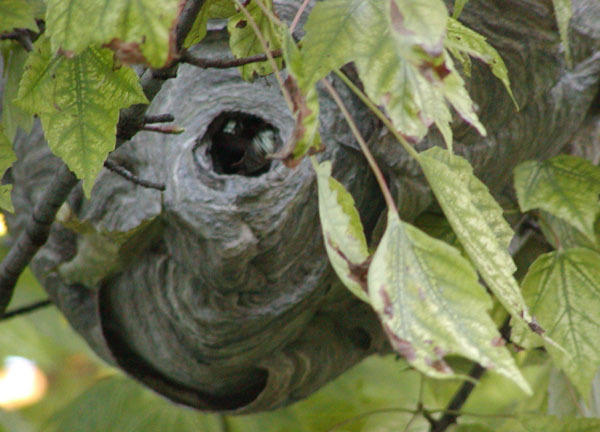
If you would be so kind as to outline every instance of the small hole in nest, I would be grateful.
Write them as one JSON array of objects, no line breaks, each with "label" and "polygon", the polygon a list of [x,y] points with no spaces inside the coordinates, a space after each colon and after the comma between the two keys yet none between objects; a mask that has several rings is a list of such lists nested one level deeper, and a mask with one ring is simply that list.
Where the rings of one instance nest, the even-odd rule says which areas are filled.
[{"label": "small hole in nest", "polygon": [[239,112],[224,112],[215,118],[209,126],[202,142],[208,142],[207,154],[211,157],[214,171],[220,174],[236,174],[246,176],[258,176],[268,171],[272,163],[266,156],[270,154],[276,152],[280,146],[280,142],[278,130],[268,123],[256,116]]}]

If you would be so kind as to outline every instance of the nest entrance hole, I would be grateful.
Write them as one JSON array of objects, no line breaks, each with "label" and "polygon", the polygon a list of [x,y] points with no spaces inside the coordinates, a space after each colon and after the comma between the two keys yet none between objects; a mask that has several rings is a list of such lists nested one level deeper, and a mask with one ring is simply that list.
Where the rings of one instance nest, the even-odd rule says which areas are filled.
[{"label": "nest entrance hole", "polygon": [[275,127],[257,116],[240,112],[222,112],[210,123],[202,141],[208,142],[207,153],[211,159],[214,172],[221,174],[235,174],[253,177],[258,176],[268,171],[271,165],[271,160],[266,157],[269,153],[274,153],[280,146],[279,132]]}]

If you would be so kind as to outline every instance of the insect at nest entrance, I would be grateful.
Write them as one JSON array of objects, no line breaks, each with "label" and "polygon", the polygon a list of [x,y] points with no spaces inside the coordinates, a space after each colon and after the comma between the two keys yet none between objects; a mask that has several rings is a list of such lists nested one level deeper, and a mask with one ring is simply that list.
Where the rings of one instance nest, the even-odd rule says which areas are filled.
[{"label": "insect at nest entrance", "polygon": [[271,165],[271,160],[266,157],[280,148],[280,140],[278,130],[265,121],[254,115],[238,112],[224,112],[215,118],[209,126],[203,140],[208,142],[207,152],[212,161],[213,169],[220,174],[234,174],[246,176],[258,176],[268,171]]}]

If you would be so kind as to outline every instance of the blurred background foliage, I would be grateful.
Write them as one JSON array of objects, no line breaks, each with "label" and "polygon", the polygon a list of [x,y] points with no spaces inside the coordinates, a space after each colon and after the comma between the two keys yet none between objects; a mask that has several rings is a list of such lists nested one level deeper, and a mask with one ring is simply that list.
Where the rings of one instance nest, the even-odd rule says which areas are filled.
[{"label": "blurred background foliage", "polygon": [[[430,410],[442,409],[460,385],[459,381],[434,381],[424,378],[395,356],[369,358],[307,399],[288,407],[259,415],[229,417],[201,413],[174,405],[141,386],[98,359],[55,308],[47,307],[41,310],[0,322],[0,366],[4,361],[4,369],[0,371],[0,432],[143,432],[163,431],[248,432],[281,431],[291,432],[334,431],[356,432],[428,431],[428,424],[424,418],[413,414],[420,402]],[[507,415],[543,410],[553,402],[546,391],[536,392],[536,397],[528,398],[511,381],[487,372],[464,407],[464,411],[475,415],[463,417],[462,422],[471,422],[493,427],[506,420]],[[526,377],[534,389],[547,388],[549,379],[561,379],[548,373],[551,367],[545,356],[521,353],[517,357]],[[21,377],[7,379],[12,363],[36,365],[38,371],[37,395],[20,404],[8,401],[11,391],[24,392],[32,379]],[[20,279],[10,310],[43,299],[46,295],[32,274],[27,270]],[[466,373],[471,365],[463,360],[456,360],[452,366]],[[1,244],[1,257],[7,252],[6,244]]]}]

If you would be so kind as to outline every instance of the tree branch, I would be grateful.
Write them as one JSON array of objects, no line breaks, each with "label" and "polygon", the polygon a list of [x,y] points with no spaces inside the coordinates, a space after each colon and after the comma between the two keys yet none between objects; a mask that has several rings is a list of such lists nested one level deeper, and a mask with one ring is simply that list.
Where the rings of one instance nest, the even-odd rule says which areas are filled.
[{"label": "tree branch", "polygon": [[38,301],[15,309],[7,312],[1,317],[0,316],[0,321],[4,321],[12,318],[32,312],[36,311],[40,309],[54,304],[52,302],[49,298],[44,300]]},{"label": "tree branch", "polygon": [[[0,265],[0,316],[4,315],[5,310],[11,299],[17,279],[36,253],[47,241],[53,221],[58,210],[67,198],[70,192],[79,181],[64,163],[59,169],[36,205],[23,230]],[[121,111],[117,131],[117,148],[125,142],[132,138],[144,125],[144,116],[149,104],[138,104]],[[177,63],[172,66],[158,70],[149,69],[141,76],[141,84],[147,99],[151,102],[166,80],[176,75]],[[180,50],[184,40],[190,30],[197,15],[205,0],[188,0],[181,14],[177,25],[175,38],[177,50]]]},{"label": "tree branch", "polygon": [[6,33],[0,35],[0,40],[13,40],[19,43],[25,50],[29,52],[33,50],[33,44],[30,30],[22,29],[16,29],[12,32]]},{"label": "tree branch", "polygon": [[166,187],[163,183],[159,183],[141,179],[134,175],[130,171],[108,159],[104,163],[104,167],[117,174],[129,181],[133,183],[146,188],[155,189],[161,191],[165,191]]},{"label": "tree branch", "polygon": [[[472,381],[464,381],[463,383],[445,409],[445,414],[437,421],[432,421],[428,418],[431,425],[430,432],[444,432],[451,425],[455,423],[460,414],[458,413],[467,400],[474,388],[476,383]],[[511,329],[510,324],[510,315],[504,321],[499,331],[502,338],[509,343]],[[485,368],[478,364],[475,364],[472,368],[468,375],[474,380],[478,381],[485,372]]]},{"label": "tree branch", "polygon": [[[476,385],[473,381],[464,381],[463,383],[446,408],[445,413],[432,427],[429,431],[434,432],[445,432],[449,426],[456,422],[459,415],[458,413],[467,400]],[[485,368],[478,364],[475,364],[468,375],[475,380],[479,380],[485,371]]]},{"label": "tree branch", "polygon": [[162,114],[145,116],[144,119],[144,123],[145,125],[158,123],[166,123],[173,122],[175,117],[171,114],[166,113],[168,114]]},{"label": "tree branch", "polygon": [[[201,68],[211,68],[224,69],[231,68],[268,60],[267,54],[260,54],[244,58],[224,59],[211,59],[194,57],[186,51],[180,56],[179,62],[189,64]],[[271,51],[272,58],[282,57],[282,49]]]}]

